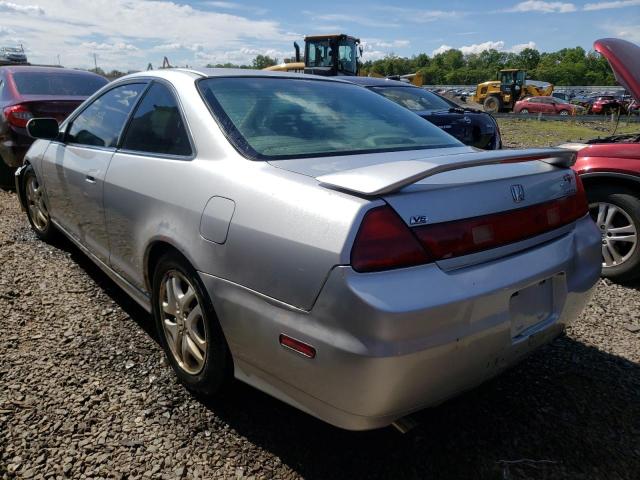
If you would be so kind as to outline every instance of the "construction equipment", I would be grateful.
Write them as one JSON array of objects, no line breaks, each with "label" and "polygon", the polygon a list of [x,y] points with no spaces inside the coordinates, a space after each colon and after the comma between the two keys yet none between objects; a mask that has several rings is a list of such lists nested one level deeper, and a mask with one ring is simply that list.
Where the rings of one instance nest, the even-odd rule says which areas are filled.
[{"label": "construction equipment", "polygon": [[359,68],[358,57],[362,55],[362,49],[359,39],[345,34],[331,34],[327,35],[319,35],[305,36],[304,62],[301,58],[299,45],[294,41],[295,55],[295,62],[284,63],[266,68],[265,70],[276,71],[291,71],[326,76],[358,76]]},{"label": "construction equipment", "polygon": [[512,111],[514,106],[517,101],[526,97],[537,96],[551,96],[554,86],[548,83],[529,80],[526,79],[526,71],[521,69],[502,69],[498,74],[498,80],[484,82],[477,85],[475,94],[473,100],[477,103],[482,104],[485,112],[492,113],[504,111]]}]

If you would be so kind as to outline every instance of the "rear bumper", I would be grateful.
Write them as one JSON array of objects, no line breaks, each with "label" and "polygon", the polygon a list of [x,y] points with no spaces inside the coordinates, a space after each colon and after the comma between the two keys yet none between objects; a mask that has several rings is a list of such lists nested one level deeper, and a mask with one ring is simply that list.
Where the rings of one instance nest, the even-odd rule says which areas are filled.
[{"label": "rear bumper", "polygon": [[[236,285],[201,273],[204,284],[211,295],[234,358],[237,377],[313,415],[342,428],[360,430],[382,427],[416,410],[437,404],[488,379],[560,333],[583,309],[600,274],[600,234],[587,217],[577,222],[569,233],[544,244],[501,259],[475,266],[446,272],[434,264],[385,272],[358,274],[349,267],[334,267],[311,312],[301,311]],[[279,346],[278,338],[281,332],[312,345],[317,349],[316,359],[305,358]],[[550,283],[539,303],[535,295],[527,302],[514,301],[514,294],[536,287],[542,280]],[[522,318],[540,313],[540,317],[518,335],[515,326]]]}]

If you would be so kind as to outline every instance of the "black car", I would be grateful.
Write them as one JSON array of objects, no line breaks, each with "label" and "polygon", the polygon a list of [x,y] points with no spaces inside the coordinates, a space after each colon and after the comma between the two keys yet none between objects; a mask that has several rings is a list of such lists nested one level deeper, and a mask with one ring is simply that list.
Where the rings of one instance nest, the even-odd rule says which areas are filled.
[{"label": "black car", "polygon": [[365,77],[340,77],[341,80],[346,80],[367,88],[414,112],[458,139],[465,144],[486,150],[501,149],[502,143],[499,128],[494,118],[490,115],[481,111],[463,107],[447,99],[427,90],[408,83],[383,78]]}]

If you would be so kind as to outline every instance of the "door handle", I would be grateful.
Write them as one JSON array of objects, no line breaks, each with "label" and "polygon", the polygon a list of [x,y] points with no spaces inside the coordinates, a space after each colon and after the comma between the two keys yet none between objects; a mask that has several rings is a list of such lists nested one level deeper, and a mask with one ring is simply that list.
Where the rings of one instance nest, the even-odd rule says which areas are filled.
[{"label": "door handle", "polygon": [[95,177],[94,177],[91,175],[87,175],[86,174],[85,181],[89,183],[94,184],[96,183]]}]

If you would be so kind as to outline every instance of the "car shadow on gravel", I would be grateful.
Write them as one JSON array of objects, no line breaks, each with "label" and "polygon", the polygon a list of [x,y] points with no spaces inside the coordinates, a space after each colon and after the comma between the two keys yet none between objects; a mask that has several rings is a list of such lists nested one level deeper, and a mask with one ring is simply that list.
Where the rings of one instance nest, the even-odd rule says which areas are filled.
[{"label": "car shadow on gravel", "polygon": [[[419,426],[403,435],[390,428],[366,432],[349,432],[328,425],[240,382],[235,382],[222,399],[195,399],[249,441],[276,456],[303,477],[310,479],[357,478],[487,478],[494,479],[547,478],[635,478],[640,466],[640,365],[602,351],[563,335],[551,344],[542,348],[520,364],[481,386],[441,405],[414,414]],[[144,330],[155,339],[151,317],[69,241],[60,240],[57,246],[67,251],[98,285]]]}]

